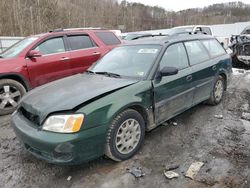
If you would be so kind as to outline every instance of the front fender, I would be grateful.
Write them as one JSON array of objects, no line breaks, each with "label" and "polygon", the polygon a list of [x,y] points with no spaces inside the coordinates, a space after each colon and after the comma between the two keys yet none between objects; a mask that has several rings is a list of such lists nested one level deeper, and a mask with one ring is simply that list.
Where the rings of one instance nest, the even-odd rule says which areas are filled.
[{"label": "front fender", "polygon": [[137,83],[121,89],[99,99],[81,108],[76,112],[84,113],[85,115],[83,130],[103,125],[104,124],[109,125],[116,116],[124,110],[133,106],[138,106],[145,110],[152,107],[152,87],[150,81],[141,81]]}]

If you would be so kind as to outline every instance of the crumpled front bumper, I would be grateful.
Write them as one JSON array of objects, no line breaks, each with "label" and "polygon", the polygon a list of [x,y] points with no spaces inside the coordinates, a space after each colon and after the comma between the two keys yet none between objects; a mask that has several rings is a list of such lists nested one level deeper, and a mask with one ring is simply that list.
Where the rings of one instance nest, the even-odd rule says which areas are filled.
[{"label": "crumpled front bumper", "polygon": [[72,134],[67,134],[55,133],[42,130],[34,124],[28,120],[21,114],[18,112],[16,112],[12,115],[11,124],[17,136],[21,141],[29,152],[38,158],[45,160],[50,163],[61,164],[65,164],[72,165],[81,163],[89,161],[99,157],[103,155],[104,151],[105,142],[106,136],[106,125],[100,126]]}]

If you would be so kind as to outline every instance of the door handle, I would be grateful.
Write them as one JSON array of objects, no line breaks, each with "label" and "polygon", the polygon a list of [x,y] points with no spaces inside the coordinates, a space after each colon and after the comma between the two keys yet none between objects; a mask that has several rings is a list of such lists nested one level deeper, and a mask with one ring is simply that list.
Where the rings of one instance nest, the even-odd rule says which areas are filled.
[{"label": "door handle", "polygon": [[71,59],[68,57],[63,57],[59,60],[64,61]]},{"label": "door handle", "polygon": [[216,70],[217,68],[215,64],[213,67],[212,65],[212,70]]},{"label": "door handle", "polygon": [[192,75],[188,75],[186,78],[187,81],[191,81],[192,79]]},{"label": "door handle", "polygon": [[102,53],[98,52],[94,52],[93,55],[100,55]]}]

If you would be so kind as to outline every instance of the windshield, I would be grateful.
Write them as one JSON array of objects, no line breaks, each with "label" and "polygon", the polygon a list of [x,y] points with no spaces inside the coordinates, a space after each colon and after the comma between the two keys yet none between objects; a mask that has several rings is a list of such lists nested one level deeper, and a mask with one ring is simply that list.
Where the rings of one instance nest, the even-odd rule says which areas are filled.
[{"label": "windshield", "polygon": [[7,49],[1,54],[0,55],[3,58],[9,58],[17,56],[20,52],[33,42],[38,38],[36,37],[30,37],[26,38],[20,41],[9,48]]},{"label": "windshield", "polygon": [[193,28],[194,27],[183,27],[179,28],[174,28],[170,29],[169,33],[168,34],[170,35],[182,33],[192,32]]},{"label": "windshield", "polygon": [[89,69],[89,71],[91,71],[95,73],[102,72],[110,73],[118,75],[125,77],[129,77],[142,78],[146,76],[150,70],[157,56],[160,51],[161,47],[160,45],[137,45],[133,46],[124,46],[118,47],[114,49],[107,54],[98,62]]}]

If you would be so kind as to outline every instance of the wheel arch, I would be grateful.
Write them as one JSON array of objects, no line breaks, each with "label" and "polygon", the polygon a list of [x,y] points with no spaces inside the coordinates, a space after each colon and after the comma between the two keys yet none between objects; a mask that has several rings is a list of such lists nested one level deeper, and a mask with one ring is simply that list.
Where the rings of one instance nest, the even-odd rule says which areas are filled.
[{"label": "wheel arch", "polygon": [[142,104],[138,103],[131,103],[129,104],[125,106],[124,106],[118,110],[113,115],[111,119],[112,120],[118,115],[127,109],[132,109],[136,111],[143,117],[145,124],[146,131],[148,129],[151,122],[150,121],[150,111],[145,108]]},{"label": "wheel arch", "polygon": [[224,88],[226,91],[227,87],[227,75],[224,71],[220,71],[222,72],[219,72],[219,76],[222,76],[225,82],[225,88]]},{"label": "wheel arch", "polygon": [[9,79],[14,80],[20,83],[25,87],[26,91],[29,91],[31,88],[27,80],[22,76],[18,74],[0,74],[0,79]]}]

